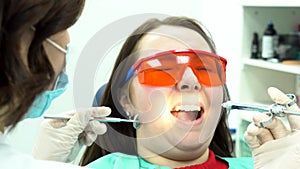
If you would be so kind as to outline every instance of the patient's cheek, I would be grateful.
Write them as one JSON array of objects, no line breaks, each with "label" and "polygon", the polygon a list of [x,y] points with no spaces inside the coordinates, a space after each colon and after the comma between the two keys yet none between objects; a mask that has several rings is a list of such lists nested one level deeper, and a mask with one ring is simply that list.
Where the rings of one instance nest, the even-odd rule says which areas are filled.
[{"label": "patient's cheek", "polygon": [[136,90],[131,90],[131,95],[132,103],[134,106],[134,108],[141,118],[143,118],[144,122],[150,122],[158,119],[159,118],[167,111],[166,106],[166,98],[164,92],[163,92],[156,88],[138,84],[136,85],[132,85],[132,87]]}]

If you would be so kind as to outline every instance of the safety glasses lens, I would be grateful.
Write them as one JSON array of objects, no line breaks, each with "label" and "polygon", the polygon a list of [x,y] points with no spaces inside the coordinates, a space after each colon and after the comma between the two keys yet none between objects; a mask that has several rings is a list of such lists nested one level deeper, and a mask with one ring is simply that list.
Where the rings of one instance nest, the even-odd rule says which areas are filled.
[{"label": "safety glasses lens", "polygon": [[183,74],[187,67],[190,67],[197,78],[200,84],[207,86],[218,86],[224,84],[226,80],[225,71],[226,63],[225,59],[213,54],[208,53],[203,51],[199,51],[191,50],[192,51],[178,52],[166,52],[145,58],[135,65],[137,67],[139,83],[152,86],[168,86],[176,84],[182,77]]}]

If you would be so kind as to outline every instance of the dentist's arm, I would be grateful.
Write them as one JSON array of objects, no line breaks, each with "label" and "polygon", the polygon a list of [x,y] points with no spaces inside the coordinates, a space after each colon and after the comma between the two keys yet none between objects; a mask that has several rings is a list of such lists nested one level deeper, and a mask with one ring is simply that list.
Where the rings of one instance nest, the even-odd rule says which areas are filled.
[{"label": "dentist's arm", "polygon": [[35,144],[33,148],[33,156],[37,159],[57,161],[66,162],[70,162],[74,160],[78,154],[83,145],[89,146],[94,142],[98,135],[104,134],[107,130],[106,125],[96,120],[90,120],[94,118],[105,117],[109,115],[111,111],[109,107],[94,107],[89,109],[81,110],[77,110],[72,112],[64,113],[72,116],[71,120],[58,120],[48,119],[43,121]]},{"label": "dentist's arm", "polygon": [[[245,140],[249,146],[252,150],[252,155],[254,159],[254,165],[255,169],[278,169],[282,168],[293,169],[299,168],[300,164],[300,116],[288,115],[288,122],[289,126],[285,126],[281,120],[276,117],[272,122],[268,124],[264,127],[259,127],[254,124],[260,122],[265,121],[270,118],[268,115],[259,113],[253,117],[253,123],[250,124],[247,129],[244,136]],[[272,87],[267,90],[270,96],[274,102],[285,105],[291,102],[291,99],[282,92],[276,88]],[[297,105],[298,104],[294,104],[286,109],[293,111],[300,112],[300,110]]]}]

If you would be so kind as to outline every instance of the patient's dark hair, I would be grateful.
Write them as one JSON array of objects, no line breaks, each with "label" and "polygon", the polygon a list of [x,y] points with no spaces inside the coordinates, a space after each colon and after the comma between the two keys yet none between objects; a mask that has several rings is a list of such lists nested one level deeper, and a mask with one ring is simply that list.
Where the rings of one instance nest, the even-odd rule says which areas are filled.
[{"label": "patient's dark hair", "polygon": [[[135,52],[138,43],[143,37],[146,34],[152,30],[162,25],[179,26],[191,29],[199,33],[206,41],[210,47],[212,52],[216,53],[214,42],[211,39],[200,25],[200,23],[192,19],[184,17],[169,17],[163,20],[153,19],[148,20],[134,31],[126,40],[119,54],[114,66],[112,74],[100,103],[100,105],[110,107],[113,113],[109,116],[123,118],[124,112],[121,111],[119,103],[115,101],[113,94],[117,88],[113,86],[121,85],[121,83],[125,81],[125,78],[130,66],[133,64],[131,59],[125,59],[130,55]],[[132,155],[137,155],[136,140],[136,129],[134,129],[132,123],[108,123],[108,131],[103,135],[97,137],[97,144],[93,143],[90,147],[87,148],[81,160],[80,165],[85,165],[103,156],[113,152],[120,152]],[[232,157],[233,146],[231,137],[227,123],[227,114],[226,110],[222,108],[222,115],[219,122],[210,145],[210,149],[214,151],[215,154],[225,157]],[[226,85],[223,85],[224,96],[223,101],[229,100],[229,96]],[[122,137],[118,137],[118,135],[122,135]],[[124,137],[125,134],[128,138]]]}]

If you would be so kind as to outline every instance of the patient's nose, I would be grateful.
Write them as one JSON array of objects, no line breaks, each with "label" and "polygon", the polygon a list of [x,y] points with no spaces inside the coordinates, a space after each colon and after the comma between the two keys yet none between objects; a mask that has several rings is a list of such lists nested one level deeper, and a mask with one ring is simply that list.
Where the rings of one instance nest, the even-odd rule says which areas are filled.
[{"label": "patient's nose", "polygon": [[182,76],[181,80],[178,81],[177,85],[177,89],[181,91],[199,91],[201,87],[201,86],[196,76],[190,67],[187,67],[185,70],[184,74]]}]

